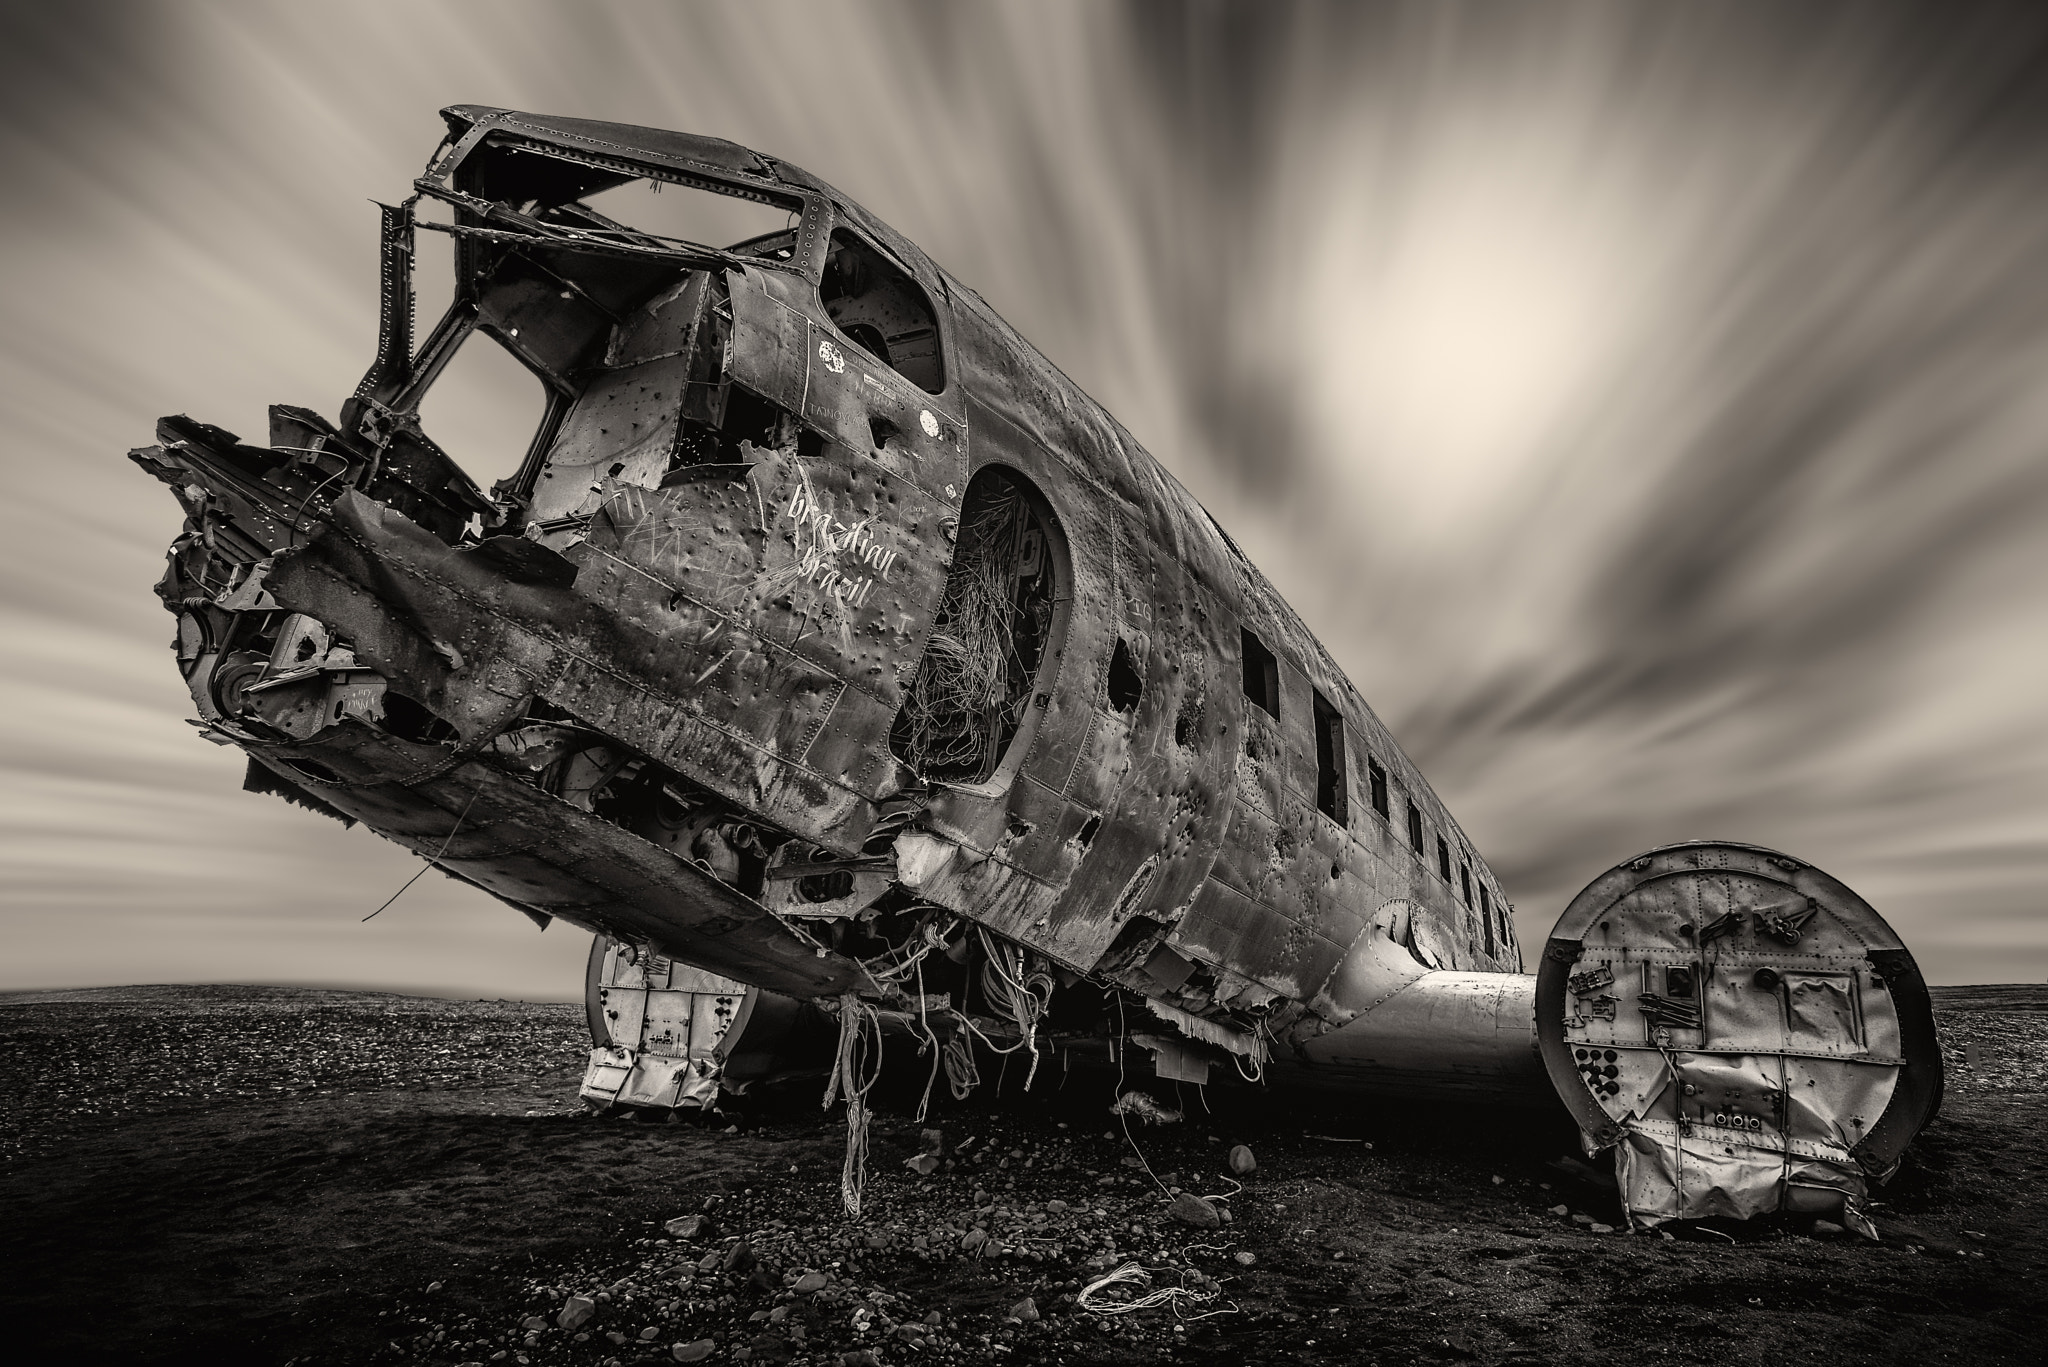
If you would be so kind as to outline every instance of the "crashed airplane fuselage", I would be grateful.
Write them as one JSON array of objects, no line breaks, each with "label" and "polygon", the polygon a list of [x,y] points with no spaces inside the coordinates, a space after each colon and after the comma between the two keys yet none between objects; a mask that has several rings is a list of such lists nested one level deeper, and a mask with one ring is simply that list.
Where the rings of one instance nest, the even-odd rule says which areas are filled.
[{"label": "crashed airplane fuselage", "polygon": [[[855,1013],[947,1052],[949,1078],[972,1081],[976,1049],[1132,1054],[1169,1079],[1310,1082],[1473,1098],[1563,1097],[1594,1146],[1618,1147],[1625,1193],[1638,1220],[1797,1208],[1857,1213],[1865,1175],[1886,1175],[1940,1097],[1927,993],[1903,945],[1853,892],[1796,860],[1735,843],[1672,845],[1605,873],[1575,902],[1528,976],[1499,883],[1326,651],[1214,521],[1119,424],[921,251],[825,183],[732,143],[655,130],[460,106],[411,200],[383,212],[383,322],[376,360],[338,419],[275,407],[267,447],[179,416],[135,460],[172,487],[190,515],[161,587],[202,726],[251,755],[250,786],[370,827],[531,916],[593,930],[592,1022],[611,1094],[668,1104],[704,1097],[710,1058],[772,1070],[777,1039],[820,1015]],[[422,429],[419,405],[460,347],[502,346],[547,388],[547,410],[516,473],[483,489]],[[783,225],[722,250],[617,220],[592,201],[633,183],[761,207]],[[453,239],[454,299],[418,347],[412,338],[414,249],[421,228]]]}]

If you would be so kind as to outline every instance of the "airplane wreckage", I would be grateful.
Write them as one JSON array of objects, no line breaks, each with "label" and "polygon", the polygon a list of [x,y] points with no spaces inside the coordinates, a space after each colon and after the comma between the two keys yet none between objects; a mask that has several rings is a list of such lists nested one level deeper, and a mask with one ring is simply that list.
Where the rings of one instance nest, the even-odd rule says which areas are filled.
[{"label": "airplane wreckage", "polygon": [[[849,1102],[849,1167],[884,1036],[916,1041],[919,1065],[964,1095],[996,1055],[1028,1087],[1053,1058],[1148,1062],[1159,1079],[1317,1085],[1409,1097],[1565,1103],[1592,1153],[1609,1148],[1634,1222],[1810,1211],[1870,1230],[1861,1207],[1938,1105],[1943,1079],[1926,986],[1902,941],[1856,893],[1804,862],[1743,843],[1693,842],[1659,848],[1601,874],[1565,910],[1530,976],[1494,875],[1331,657],[1211,516],[1107,413],[922,251],[830,186],[788,164],[711,137],[460,105],[411,198],[382,212],[382,329],[374,362],[334,424],[306,408],[272,407],[267,447],[179,415],[132,459],[171,487],[189,516],[158,592],[177,620],[174,649],[207,735],[249,753],[247,786],[370,828],[545,925],[554,917],[591,931],[589,1099],[608,1106],[685,1107],[812,1058]],[[546,390],[545,412],[515,473],[485,490],[421,426],[421,403],[461,347],[501,346]],[[768,215],[769,230],[721,250],[608,214],[622,186]],[[453,301],[416,347],[413,254],[420,229],[453,239]]]}]

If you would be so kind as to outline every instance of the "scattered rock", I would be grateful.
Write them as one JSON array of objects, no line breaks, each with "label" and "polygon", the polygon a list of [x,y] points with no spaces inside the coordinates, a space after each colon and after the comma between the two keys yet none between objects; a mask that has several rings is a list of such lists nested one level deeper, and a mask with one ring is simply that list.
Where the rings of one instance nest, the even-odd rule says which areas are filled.
[{"label": "scattered rock", "polygon": [[1011,1307],[1008,1313],[1010,1319],[1023,1323],[1037,1322],[1040,1318],[1040,1313],[1033,1298],[1027,1297]]},{"label": "scattered rock", "polygon": [[1240,1144],[1233,1147],[1228,1154],[1228,1165],[1232,1173],[1238,1176],[1250,1175],[1256,1171],[1257,1163],[1251,1150],[1247,1145]]},{"label": "scattered rock", "polygon": [[1243,1266],[1252,1266],[1256,1261],[1256,1255],[1248,1251],[1238,1251],[1233,1256],[1235,1261]]},{"label": "scattered rock", "polygon": [[1570,1213],[1568,1205],[1560,1204],[1549,1208],[1549,1213],[1559,1216],[1569,1215]]},{"label": "scattered rock", "polygon": [[920,1154],[905,1160],[906,1168],[922,1176],[929,1176],[939,1168],[941,1161],[936,1154]]},{"label": "scattered rock", "polygon": [[821,1290],[828,1284],[829,1278],[822,1272],[813,1271],[804,1274],[794,1285],[793,1290],[798,1294],[811,1294]]},{"label": "scattered rock", "polygon": [[543,1331],[550,1326],[545,1318],[536,1315],[525,1318],[521,1323],[521,1329],[534,1332]]},{"label": "scattered rock", "polygon": [[1591,1222],[1588,1227],[1593,1234],[1610,1234],[1615,1232],[1615,1226],[1598,1222]]},{"label": "scattered rock", "polygon": [[1183,1192],[1172,1201],[1168,1211],[1170,1217],[1190,1226],[1206,1229],[1219,1227],[1222,1222],[1216,1207],[1209,1202],[1191,1193]]},{"label": "scattered rock", "polygon": [[713,1339],[706,1338],[690,1342],[675,1344],[671,1350],[673,1358],[680,1363],[694,1363],[704,1361],[716,1351],[716,1344]]},{"label": "scattered rock", "polygon": [[571,1332],[580,1329],[595,1317],[596,1302],[587,1296],[570,1296],[556,1320],[558,1327]]},{"label": "scattered rock", "polygon": [[981,1249],[988,1240],[988,1235],[986,1230],[977,1227],[968,1231],[960,1240],[960,1247],[963,1251],[972,1253]]},{"label": "scattered rock", "polygon": [[1573,1213],[1569,1216],[1573,1222],[1581,1226],[1591,1226],[1594,1222],[1591,1216],[1583,1213]]},{"label": "scattered rock", "polygon": [[878,1355],[872,1350],[863,1349],[843,1353],[839,1359],[840,1367],[879,1367]]},{"label": "scattered rock", "polygon": [[705,1236],[708,1232],[709,1221],[706,1215],[699,1213],[671,1219],[664,1226],[665,1233],[672,1237],[688,1240],[697,1240]]},{"label": "scattered rock", "polygon": [[1815,1219],[1811,1232],[1815,1238],[1825,1238],[1837,1236],[1845,1233],[1845,1227],[1838,1223],[1824,1219]]},{"label": "scattered rock", "polygon": [[720,1270],[729,1273],[749,1273],[756,1265],[756,1257],[750,1245],[746,1241],[741,1241],[728,1250],[719,1264]]}]

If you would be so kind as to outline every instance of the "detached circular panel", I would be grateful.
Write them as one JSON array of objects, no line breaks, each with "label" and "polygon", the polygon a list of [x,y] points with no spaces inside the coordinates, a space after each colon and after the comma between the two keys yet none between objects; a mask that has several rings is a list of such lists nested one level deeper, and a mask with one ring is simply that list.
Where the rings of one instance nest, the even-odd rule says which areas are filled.
[{"label": "detached circular panel", "polygon": [[1712,1216],[1743,1218],[1775,1211],[1829,1215],[1870,1233],[1863,1211],[1866,1178],[1884,1179],[1940,1102],[1941,1065],[1925,983],[1901,941],[1865,901],[1818,869],[1760,847],[1719,841],[1661,847],[1610,871],[1578,894],[1551,934],[1537,975],[1538,1036],[1548,1075],[1593,1145],[1618,1146],[1617,1171],[1625,1204],[1638,1225]]}]

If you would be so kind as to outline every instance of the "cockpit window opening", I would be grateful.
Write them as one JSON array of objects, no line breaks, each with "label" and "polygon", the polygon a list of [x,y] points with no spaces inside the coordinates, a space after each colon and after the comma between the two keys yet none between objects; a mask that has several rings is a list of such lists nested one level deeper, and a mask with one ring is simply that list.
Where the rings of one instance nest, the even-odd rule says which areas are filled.
[{"label": "cockpit window opening", "polygon": [[939,394],[946,388],[937,314],[923,288],[887,257],[845,227],[834,230],[820,288],[820,298],[831,321],[841,334],[875,359],[928,393]]},{"label": "cockpit window opening", "polygon": [[481,329],[471,328],[461,337],[417,402],[420,431],[444,451],[481,489],[488,492],[496,481],[510,478],[519,470],[547,413],[550,396],[546,385],[495,337],[478,337]]},{"label": "cockpit window opening", "polygon": [[1280,714],[1279,684],[1276,658],[1250,629],[1241,629],[1241,642],[1244,688],[1245,696],[1277,720]]},{"label": "cockpit window opening", "polygon": [[580,196],[580,203],[611,222],[663,244],[689,244],[718,247],[739,243],[754,243],[770,236],[792,234],[801,210],[692,185],[649,178],[630,181]]}]

